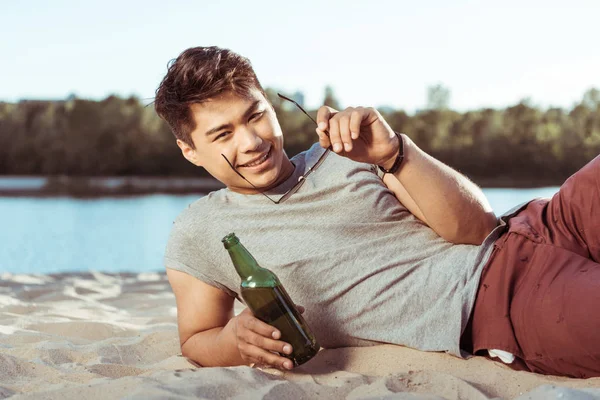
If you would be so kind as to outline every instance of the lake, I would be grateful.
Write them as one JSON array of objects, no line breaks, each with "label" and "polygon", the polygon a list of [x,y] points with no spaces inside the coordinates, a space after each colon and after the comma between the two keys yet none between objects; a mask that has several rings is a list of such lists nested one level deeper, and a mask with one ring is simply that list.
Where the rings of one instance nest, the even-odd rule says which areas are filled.
[{"label": "lake", "polygon": [[[0,244],[0,272],[21,273],[48,273],[86,271],[92,270],[107,272],[146,272],[163,270],[162,261],[164,249],[173,220],[188,205],[202,195],[143,195],[145,196],[80,199],[65,197],[0,197]],[[535,197],[550,197],[557,191],[557,187],[529,189],[483,189],[496,213],[500,214],[519,204]]]}]

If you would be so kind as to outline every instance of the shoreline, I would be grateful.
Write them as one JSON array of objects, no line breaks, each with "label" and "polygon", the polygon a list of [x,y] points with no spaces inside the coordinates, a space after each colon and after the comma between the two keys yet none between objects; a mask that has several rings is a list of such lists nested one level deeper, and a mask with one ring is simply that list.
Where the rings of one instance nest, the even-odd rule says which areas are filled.
[{"label": "shoreline", "polygon": [[[213,178],[205,177],[173,177],[155,176],[147,177],[141,176],[107,177],[33,176],[0,176],[0,197],[58,197],[63,196],[79,198],[114,197],[123,197],[156,194],[184,195],[199,194],[204,194],[224,188],[223,184]],[[515,179],[510,177],[502,176],[494,178],[483,178],[469,177],[472,181],[482,188],[525,189],[560,186],[562,181],[554,179]]]},{"label": "shoreline", "polygon": [[120,196],[132,196],[154,194],[204,194],[225,187],[220,182],[212,178],[200,177],[145,177],[141,176],[107,177],[33,176],[5,176],[0,178],[0,196],[7,197],[52,197],[65,196],[79,198],[87,198]]}]

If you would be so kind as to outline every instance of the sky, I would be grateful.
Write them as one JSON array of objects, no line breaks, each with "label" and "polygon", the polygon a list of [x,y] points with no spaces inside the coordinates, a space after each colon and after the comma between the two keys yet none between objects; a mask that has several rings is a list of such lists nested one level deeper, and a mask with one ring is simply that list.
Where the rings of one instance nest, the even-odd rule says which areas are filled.
[{"label": "sky", "polygon": [[307,106],[315,108],[322,104],[325,85],[331,85],[342,106],[387,106],[412,112],[426,106],[428,87],[439,83],[451,90],[450,107],[462,111],[486,107],[503,108],[527,98],[536,106],[570,108],[591,87],[600,88],[600,64],[599,37],[600,1],[506,0],[501,2],[465,0],[327,1],[172,1],[138,0],[70,1],[63,0],[22,2],[0,0],[0,100],[13,102],[22,99],[63,99],[72,94],[80,98],[101,99],[111,94],[138,97],[150,102],[169,62],[188,47],[215,45],[231,49],[249,58],[263,86],[275,88],[285,93],[304,92]]}]

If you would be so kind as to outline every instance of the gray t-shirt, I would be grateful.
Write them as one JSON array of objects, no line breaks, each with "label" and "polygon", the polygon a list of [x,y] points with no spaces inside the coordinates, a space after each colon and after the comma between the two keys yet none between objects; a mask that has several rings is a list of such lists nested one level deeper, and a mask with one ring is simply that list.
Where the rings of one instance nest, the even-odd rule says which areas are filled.
[{"label": "gray t-shirt", "polygon": [[[260,194],[244,195],[224,189],[206,195],[193,203],[179,215],[173,225],[164,260],[166,267],[187,273],[240,299],[240,280],[220,239],[233,231],[261,265],[275,272],[295,303],[306,306],[305,318],[322,346],[327,348],[372,344],[376,342],[394,343],[426,351],[445,351],[460,357],[459,342],[472,308],[482,268],[488,258],[501,227],[494,230],[481,246],[452,244],[443,239],[409,212],[383,183],[374,166],[355,162],[331,152],[320,167],[311,173],[301,188],[283,203],[276,205]],[[296,183],[305,170],[313,165],[324,150],[316,145],[294,157],[295,172],[283,184],[267,193],[277,198]]]}]

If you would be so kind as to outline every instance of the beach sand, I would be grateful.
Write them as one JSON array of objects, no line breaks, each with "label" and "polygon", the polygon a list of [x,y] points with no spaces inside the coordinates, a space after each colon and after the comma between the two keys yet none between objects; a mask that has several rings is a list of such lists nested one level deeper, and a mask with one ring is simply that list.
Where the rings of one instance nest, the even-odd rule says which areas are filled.
[{"label": "beach sand", "polygon": [[175,300],[165,275],[161,273],[131,274],[107,274],[15,275],[0,273],[0,398],[69,399],[86,400],[120,398],[138,399],[189,398],[332,399],[386,398],[401,399],[479,399],[502,398],[539,399],[600,399],[600,378],[582,380],[554,377],[513,370],[501,364],[482,357],[461,360],[446,354],[421,352],[394,345],[324,350],[307,364],[291,372],[245,367],[201,368],[181,356],[177,333]]}]

